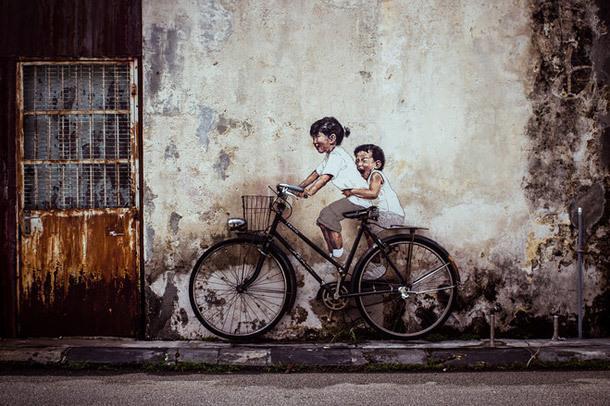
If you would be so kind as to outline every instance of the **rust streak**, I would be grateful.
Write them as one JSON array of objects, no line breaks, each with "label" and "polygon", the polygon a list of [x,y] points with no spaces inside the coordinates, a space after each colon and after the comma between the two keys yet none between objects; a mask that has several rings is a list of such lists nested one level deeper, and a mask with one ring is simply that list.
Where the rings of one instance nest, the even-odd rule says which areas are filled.
[{"label": "rust streak", "polygon": [[32,234],[23,240],[22,253],[22,294],[25,301],[35,291],[40,301],[51,306],[55,303],[58,295],[66,296],[71,284],[76,283],[86,286],[102,281],[107,284],[116,279],[130,279],[133,283],[137,283],[137,233],[137,209],[58,210],[32,212],[32,216],[39,217],[40,224],[32,228]]}]

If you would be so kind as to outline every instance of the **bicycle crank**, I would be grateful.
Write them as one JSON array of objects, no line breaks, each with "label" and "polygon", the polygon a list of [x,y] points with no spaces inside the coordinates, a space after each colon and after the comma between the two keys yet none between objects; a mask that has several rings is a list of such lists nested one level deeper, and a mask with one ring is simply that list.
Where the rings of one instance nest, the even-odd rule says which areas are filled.
[{"label": "bicycle crank", "polygon": [[341,285],[340,291],[340,295],[335,298],[335,294],[337,286],[337,282],[333,282],[322,285],[319,290],[317,296],[329,310],[334,311],[343,310],[347,306],[348,302],[348,297],[339,297],[342,295],[348,294],[349,291],[345,285]]}]

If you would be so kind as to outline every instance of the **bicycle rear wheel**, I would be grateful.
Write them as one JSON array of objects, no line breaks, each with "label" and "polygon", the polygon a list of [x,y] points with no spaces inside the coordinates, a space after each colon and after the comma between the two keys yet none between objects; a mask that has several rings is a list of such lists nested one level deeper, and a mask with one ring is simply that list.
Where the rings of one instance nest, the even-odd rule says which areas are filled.
[{"label": "bicycle rear wheel", "polygon": [[[445,251],[432,240],[416,235],[412,242],[410,235],[398,235],[383,240],[388,247],[387,259],[377,246],[368,251],[358,264],[354,273],[352,288],[354,292],[367,294],[356,298],[359,309],[363,317],[373,328],[390,337],[400,339],[410,339],[422,337],[444,323],[450,314],[457,296],[457,271]],[[380,266],[386,269],[385,275],[377,279],[371,279],[368,275],[378,275]],[[400,275],[392,268],[388,259],[393,263]],[[410,270],[408,266],[409,251],[411,259]]]},{"label": "bicycle rear wheel", "polygon": [[192,307],[196,316],[205,327],[220,337],[236,340],[245,340],[261,335],[273,328],[293,303],[295,295],[294,275],[285,257],[272,246],[269,253],[265,258],[259,275],[249,287],[243,288],[242,284],[254,273],[257,262],[261,256],[262,240],[247,236],[221,242],[213,246],[204,253],[195,266],[190,277],[189,294]]}]

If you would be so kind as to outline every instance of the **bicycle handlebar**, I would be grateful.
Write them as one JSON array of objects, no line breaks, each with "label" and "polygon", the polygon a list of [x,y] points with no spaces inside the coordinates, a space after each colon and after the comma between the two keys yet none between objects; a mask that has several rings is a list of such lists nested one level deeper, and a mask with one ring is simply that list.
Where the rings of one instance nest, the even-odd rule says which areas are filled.
[{"label": "bicycle handlebar", "polygon": [[281,183],[276,186],[278,192],[282,194],[288,194],[292,195],[296,197],[295,193],[302,193],[304,192],[304,188],[294,185],[293,185]]}]

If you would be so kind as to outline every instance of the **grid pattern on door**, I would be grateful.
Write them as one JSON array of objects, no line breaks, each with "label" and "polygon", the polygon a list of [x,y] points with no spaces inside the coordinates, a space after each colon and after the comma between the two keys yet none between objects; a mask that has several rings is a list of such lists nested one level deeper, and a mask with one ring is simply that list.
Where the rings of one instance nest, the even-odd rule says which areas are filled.
[{"label": "grid pattern on door", "polygon": [[22,112],[23,144],[23,171],[24,209],[114,208],[132,206],[135,191],[131,164],[132,144],[130,97],[131,70],[129,62],[109,63],[74,63],[22,64],[23,107]]}]

